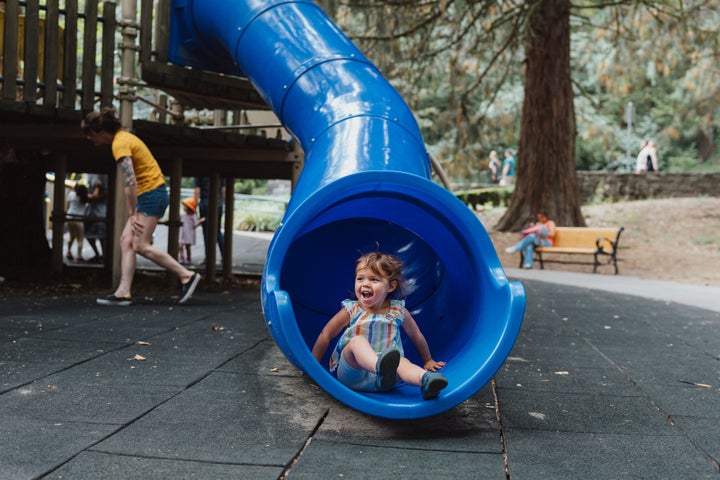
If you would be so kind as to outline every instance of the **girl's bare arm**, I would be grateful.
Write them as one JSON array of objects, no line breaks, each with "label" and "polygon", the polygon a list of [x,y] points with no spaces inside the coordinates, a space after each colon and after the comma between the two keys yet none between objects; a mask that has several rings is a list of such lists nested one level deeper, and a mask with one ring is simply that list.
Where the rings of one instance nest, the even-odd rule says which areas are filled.
[{"label": "girl's bare arm", "polygon": [[350,320],[348,312],[343,307],[339,312],[334,315],[328,322],[318,336],[313,346],[312,351],[313,356],[320,362],[321,362],[326,352],[331,340],[344,328],[349,324]]},{"label": "girl's bare arm", "polygon": [[414,319],[406,309],[405,314],[405,318],[402,324],[403,329],[410,339],[420,355],[424,368],[429,371],[438,371],[446,362],[433,360],[426,340]]}]

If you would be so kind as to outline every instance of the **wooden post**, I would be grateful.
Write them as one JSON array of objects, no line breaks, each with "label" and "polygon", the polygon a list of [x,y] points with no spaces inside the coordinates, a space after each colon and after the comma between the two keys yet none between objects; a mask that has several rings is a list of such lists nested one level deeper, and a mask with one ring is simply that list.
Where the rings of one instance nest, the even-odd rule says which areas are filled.
[{"label": "wooden post", "polygon": [[226,187],[224,200],[225,206],[224,236],[223,253],[223,267],[222,271],[223,279],[223,283],[228,286],[232,284],[234,255],[233,254],[234,232],[234,177],[226,177],[225,181]]},{"label": "wooden post", "polygon": [[37,83],[39,62],[37,52],[39,52],[40,30],[39,7],[39,0],[28,0],[25,9],[24,42],[24,66],[23,71],[24,85],[22,98],[24,102],[33,103],[37,100]]},{"label": "wooden post", "polygon": [[169,31],[171,11],[171,0],[158,0],[155,15],[155,22],[153,30],[155,36],[154,41],[157,58],[154,60],[161,62],[167,62],[168,57],[169,39]]},{"label": "wooden post", "polygon": [[216,282],[216,256],[218,237],[218,228],[220,219],[218,218],[219,196],[219,173],[214,173],[209,176],[208,203],[207,234],[206,257],[206,274],[209,282]]},{"label": "wooden post", "polygon": [[51,271],[54,273],[60,273],[63,269],[63,253],[65,217],[65,180],[67,168],[67,159],[65,154],[58,154],[55,159],[55,179],[53,188],[52,237]]},{"label": "wooden post", "polygon": [[62,106],[67,109],[74,110],[76,102],[75,96],[77,91],[76,69],[77,63],[75,52],[77,52],[78,16],[78,9],[77,0],[68,0],[66,4],[64,46],[63,71],[63,84],[64,88]]},{"label": "wooden post", "polygon": [[[120,100],[120,113],[119,118],[123,129],[130,131],[132,130],[133,105],[134,97],[133,81],[136,77],[135,70],[135,42],[137,35],[137,28],[135,27],[137,8],[136,0],[123,0],[121,10],[122,20],[121,27],[122,42],[120,46],[121,52],[121,74],[122,84],[119,79],[118,96]],[[114,198],[115,213],[114,226],[114,232],[122,233],[128,218],[128,212],[124,194],[124,179],[117,165],[116,194]],[[115,283],[119,282],[121,271],[121,251],[119,241],[113,248],[112,276]]]},{"label": "wooden post", "polygon": [[60,53],[59,31],[59,13],[58,0],[47,0],[46,6],[45,29],[44,47],[43,72],[44,91],[43,100],[44,105],[53,106],[57,106],[57,83]]},{"label": "wooden post", "polygon": [[97,0],[86,0],[84,25],[83,28],[83,42],[81,83],[82,89],[81,109],[84,111],[90,111],[94,109],[95,98],[96,54],[98,15],[98,5]]},{"label": "wooden post", "polygon": [[18,0],[7,0],[5,4],[5,26],[4,37],[3,76],[3,98],[14,101],[16,100],[17,88],[18,60],[17,56],[18,48],[18,19],[19,11]]},{"label": "wooden post", "polygon": [[115,35],[117,24],[115,17],[116,7],[115,3],[109,2],[105,2],[103,6],[103,14],[102,53],[101,71],[100,75],[101,79],[101,105],[108,105],[112,104],[114,84],[114,65]]},{"label": "wooden post", "polygon": [[[179,205],[181,200],[182,162],[182,158],[173,158],[171,162],[170,181],[169,210],[167,246],[168,253],[174,258],[178,259],[179,241],[179,233],[181,226]],[[169,287],[175,285],[177,281],[173,275],[166,275],[166,283]]]}]

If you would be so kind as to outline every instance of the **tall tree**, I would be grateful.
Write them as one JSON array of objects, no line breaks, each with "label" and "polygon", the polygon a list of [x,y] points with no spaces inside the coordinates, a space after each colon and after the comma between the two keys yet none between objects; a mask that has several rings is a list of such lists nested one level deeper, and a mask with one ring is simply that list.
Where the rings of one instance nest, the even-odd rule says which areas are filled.
[{"label": "tall tree", "polygon": [[[717,0],[666,1],[596,0],[447,0],[344,0],[333,10],[343,27],[409,101],[432,148],[447,159],[450,176],[466,177],[479,170],[490,149],[512,145],[519,139],[518,180],[511,204],[496,228],[503,230],[517,229],[541,206],[560,224],[584,225],[575,174],[577,131],[574,100],[578,100],[583,109],[582,159],[585,164],[603,165],[620,155],[623,131],[622,105],[637,98],[653,109],[653,121],[640,124],[646,132],[662,132],[671,140],[692,135],[701,127],[705,143],[711,138],[719,104],[709,92],[718,91],[716,76],[692,65],[707,65],[719,56]],[[702,116],[694,129],[685,127],[697,117],[691,108],[682,108],[678,99],[695,101]],[[579,34],[586,50],[571,54],[571,40]],[[587,158],[591,154],[605,157],[604,162]],[[673,102],[658,101],[661,94]]]},{"label": "tall tree", "polygon": [[584,226],[585,222],[581,213],[575,165],[575,143],[576,129],[570,69],[570,0],[530,0],[528,4],[529,18],[525,49],[525,93],[523,105],[518,162],[517,183],[508,208],[496,228],[502,230],[518,229],[541,208],[547,209],[551,218],[560,225]]}]

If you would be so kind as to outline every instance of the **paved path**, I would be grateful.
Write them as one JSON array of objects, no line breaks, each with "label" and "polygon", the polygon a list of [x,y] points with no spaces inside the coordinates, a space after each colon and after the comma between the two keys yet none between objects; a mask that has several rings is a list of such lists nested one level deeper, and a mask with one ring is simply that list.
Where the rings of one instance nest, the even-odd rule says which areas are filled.
[{"label": "paved path", "polygon": [[588,274],[548,270],[506,269],[506,275],[518,279],[535,280],[590,289],[597,289],[627,295],[638,296],[668,302],[694,306],[720,312],[720,287],[716,286],[691,284],[658,280],[650,280],[618,275],[596,274]]},{"label": "paved path", "polygon": [[0,479],[169,479],[188,478],[211,479],[426,479],[449,478],[500,479],[717,479],[720,474],[720,314],[711,310],[595,289],[525,279],[528,309],[515,349],[492,382],[460,406],[433,418],[410,421],[388,421],[360,414],[335,401],[294,368],[280,353],[264,327],[257,290],[205,291],[202,286],[190,303],[180,306],[170,294],[153,295],[128,308],[96,306],[92,297],[0,298]]}]

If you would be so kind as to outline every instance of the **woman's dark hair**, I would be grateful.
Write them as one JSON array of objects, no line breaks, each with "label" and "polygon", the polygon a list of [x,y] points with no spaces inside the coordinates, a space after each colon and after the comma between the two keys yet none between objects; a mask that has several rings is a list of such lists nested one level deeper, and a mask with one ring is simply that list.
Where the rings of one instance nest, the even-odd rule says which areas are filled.
[{"label": "woman's dark hair", "polygon": [[82,204],[86,204],[88,201],[88,194],[89,196],[88,190],[86,186],[78,183],[75,187],[76,194],[78,195]]},{"label": "woman's dark hair", "polygon": [[115,111],[113,107],[104,107],[98,112],[93,111],[87,114],[81,124],[81,128],[85,136],[92,132],[97,133],[101,131],[105,131],[114,134],[120,130],[121,124],[119,120],[115,115]]}]

